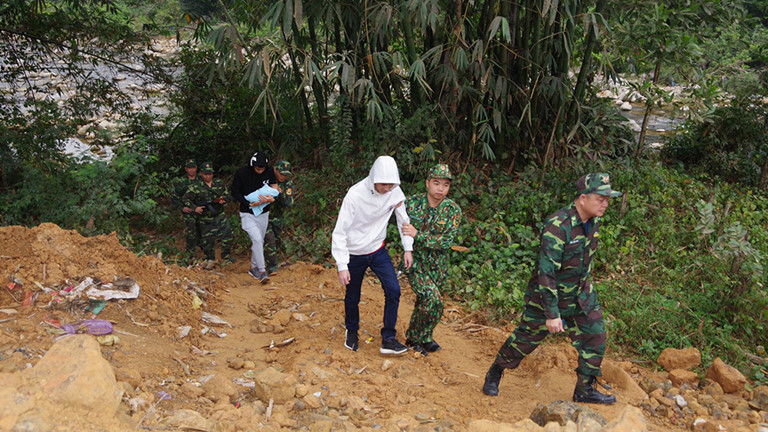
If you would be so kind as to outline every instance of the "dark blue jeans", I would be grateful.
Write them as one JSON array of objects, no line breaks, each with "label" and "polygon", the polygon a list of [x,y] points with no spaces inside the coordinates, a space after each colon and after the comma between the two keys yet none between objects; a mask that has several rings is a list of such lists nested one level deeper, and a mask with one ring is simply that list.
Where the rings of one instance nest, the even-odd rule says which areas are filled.
[{"label": "dark blue jeans", "polygon": [[370,267],[379,279],[385,295],[385,304],[383,322],[381,333],[382,340],[395,339],[397,318],[401,289],[386,247],[383,247],[369,255],[351,255],[348,267],[350,274],[350,283],[346,286],[345,305],[345,324],[348,331],[359,332],[359,305],[361,294],[361,287],[366,270]]}]

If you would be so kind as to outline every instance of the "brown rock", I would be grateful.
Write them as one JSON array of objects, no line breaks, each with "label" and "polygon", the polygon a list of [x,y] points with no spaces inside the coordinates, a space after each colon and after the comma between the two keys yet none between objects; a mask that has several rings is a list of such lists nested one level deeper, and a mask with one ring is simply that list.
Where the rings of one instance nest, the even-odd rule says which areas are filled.
[{"label": "brown rock", "polygon": [[750,399],[752,404],[759,410],[768,411],[768,386],[758,386],[753,389]]},{"label": "brown rock", "polygon": [[603,432],[644,432],[649,430],[644,416],[639,408],[631,406],[626,406],[620,415],[619,418],[609,423],[603,428]]},{"label": "brown rock", "polygon": [[202,388],[206,397],[214,402],[218,402],[222,400],[233,401],[237,393],[237,389],[233,383],[228,379],[220,375],[217,375],[205,383]]},{"label": "brown rock", "polygon": [[697,386],[699,381],[698,375],[694,372],[682,369],[674,369],[669,372],[669,378],[675,386],[679,387],[685,384],[689,384],[693,386]]},{"label": "brown rock", "polygon": [[646,394],[642,389],[626,371],[625,366],[623,367],[618,363],[607,360],[603,362],[602,367],[603,378],[612,384],[614,388],[620,389],[623,398],[629,402],[633,401],[637,402],[646,398]]},{"label": "brown rock", "polygon": [[665,370],[670,371],[677,369],[689,370],[700,365],[701,363],[701,355],[698,349],[691,347],[684,349],[666,348],[658,358],[657,363],[662,366]]},{"label": "brown rock", "polygon": [[39,381],[48,398],[54,401],[78,405],[104,414],[111,415],[115,412],[121,400],[123,392],[122,388],[118,385],[111,365],[102,357],[99,345],[92,336],[84,335],[74,335],[60,340],[54,344],[46,354],[31,371],[32,379]]},{"label": "brown rock", "polygon": [[128,383],[134,389],[140,386],[143,379],[141,375],[138,371],[131,369],[123,368],[115,369],[115,377],[117,381],[123,381]]},{"label": "brown rock", "polygon": [[747,381],[746,377],[733,367],[724,363],[720,358],[716,358],[713,363],[707,371],[706,377],[711,379],[720,384],[724,392],[728,393],[732,393],[743,389]]},{"label": "brown rock", "polygon": [[172,416],[164,420],[163,423],[166,426],[182,430],[187,430],[189,429],[203,431],[207,431],[211,430],[213,426],[212,422],[204,417],[199,413],[195,411],[186,409],[182,409],[174,412]]},{"label": "brown rock", "polygon": [[695,432],[719,432],[720,430],[718,425],[714,423],[708,421],[702,418],[698,418],[692,423],[691,430]]},{"label": "brown rock", "polygon": [[274,314],[272,317],[272,320],[278,322],[281,326],[285,326],[290,322],[292,313],[286,309],[282,309]]},{"label": "brown rock", "polygon": [[267,404],[271,398],[278,404],[282,404],[293,398],[295,393],[296,378],[291,375],[282,373],[271,367],[270,367],[255,376],[255,383],[254,394],[261,400]]},{"label": "brown rock", "polygon": [[489,420],[482,419],[484,420],[470,420],[468,427],[468,432],[503,432],[526,431],[542,431],[542,428],[529,419],[526,419],[513,426],[513,425],[506,423],[499,423]]},{"label": "brown rock", "polygon": [[200,387],[191,383],[184,383],[179,389],[180,392],[187,397],[192,399],[196,399],[204,394],[204,390]]}]

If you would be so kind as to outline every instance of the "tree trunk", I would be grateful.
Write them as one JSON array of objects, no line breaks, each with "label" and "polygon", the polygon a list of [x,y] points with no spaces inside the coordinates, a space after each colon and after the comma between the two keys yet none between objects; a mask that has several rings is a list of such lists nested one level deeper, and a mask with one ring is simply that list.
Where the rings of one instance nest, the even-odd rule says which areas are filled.
[{"label": "tree trunk", "polygon": [[[647,126],[652,109],[653,105],[653,101],[651,98],[647,98],[646,107],[641,127],[640,134],[638,141],[637,150],[635,156],[636,161],[641,155],[644,145],[645,135],[646,137]],[[654,74],[652,81],[654,87],[659,78],[662,63],[663,55],[662,51],[657,59],[657,62],[655,67]]]}]

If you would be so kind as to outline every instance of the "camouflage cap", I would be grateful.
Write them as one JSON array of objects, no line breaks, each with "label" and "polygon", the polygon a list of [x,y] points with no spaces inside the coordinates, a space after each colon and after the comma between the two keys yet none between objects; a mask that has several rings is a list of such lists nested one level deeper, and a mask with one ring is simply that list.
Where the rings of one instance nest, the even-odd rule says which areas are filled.
[{"label": "camouflage cap", "polygon": [[447,164],[438,164],[431,168],[428,172],[426,180],[435,179],[445,179],[452,180],[452,175],[449,168]]},{"label": "camouflage cap", "polygon": [[188,158],[185,163],[185,167],[188,168],[197,167],[197,165],[196,161],[192,158]]},{"label": "camouflage cap", "polygon": [[278,161],[275,165],[275,169],[281,174],[287,176],[291,176],[292,174],[290,170],[291,170],[291,166],[289,162],[284,160],[282,161]]},{"label": "camouflage cap", "polygon": [[622,193],[614,190],[611,187],[609,173],[591,173],[583,176],[577,180],[578,195],[594,193],[605,196],[614,197],[622,196]]},{"label": "camouflage cap", "polygon": [[211,162],[204,162],[202,165],[201,172],[204,173],[213,173],[214,171],[213,166]]}]

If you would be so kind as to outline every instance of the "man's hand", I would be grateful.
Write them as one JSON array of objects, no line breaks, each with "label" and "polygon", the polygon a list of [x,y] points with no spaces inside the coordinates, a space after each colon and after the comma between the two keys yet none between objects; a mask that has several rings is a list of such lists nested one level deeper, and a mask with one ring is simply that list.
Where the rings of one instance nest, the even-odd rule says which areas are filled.
[{"label": "man's hand", "polygon": [[187,207],[183,207],[182,211],[184,212],[182,213],[191,213],[195,211],[194,209]]},{"label": "man's hand", "polygon": [[410,251],[405,251],[404,254],[403,259],[403,263],[406,270],[408,269],[412,266],[413,260],[412,252]]},{"label": "man's hand", "polygon": [[339,276],[339,280],[342,286],[346,287],[350,282],[351,278],[350,273],[348,270],[341,270],[338,272]]},{"label": "man's hand", "polygon": [[549,332],[552,333],[559,333],[564,331],[563,325],[562,323],[562,319],[558,317],[558,318],[551,319],[547,319],[546,322],[546,326]]},{"label": "man's hand", "polygon": [[224,197],[220,197],[216,199],[215,202],[219,204],[225,204],[226,202],[225,198]]},{"label": "man's hand", "polygon": [[401,227],[402,234],[408,236],[415,238],[418,234],[418,230],[412,225],[408,223],[404,223]]},{"label": "man's hand", "polygon": [[204,207],[200,206],[195,208],[195,213],[200,214],[202,214],[204,210]]}]

